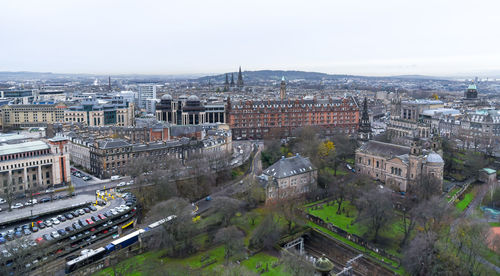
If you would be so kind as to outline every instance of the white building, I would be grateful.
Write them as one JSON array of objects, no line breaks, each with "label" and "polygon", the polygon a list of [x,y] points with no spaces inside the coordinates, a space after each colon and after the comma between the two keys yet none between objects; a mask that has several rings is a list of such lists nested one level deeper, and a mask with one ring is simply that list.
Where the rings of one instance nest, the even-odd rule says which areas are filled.
[{"label": "white building", "polygon": [[160,102],[160,100],[159,99],[149,98],[151,99],[146,99],[146,103],[145,110],[146,108],[146,113],[151,114],[155,114],[156,110],[156,104]]},{"label": "white building", "polygon": [[138,86],[138,107],[142,109],[146,108],[146,100],[149,99],[156,99],[156,85],[147,84],[143,84]]}]

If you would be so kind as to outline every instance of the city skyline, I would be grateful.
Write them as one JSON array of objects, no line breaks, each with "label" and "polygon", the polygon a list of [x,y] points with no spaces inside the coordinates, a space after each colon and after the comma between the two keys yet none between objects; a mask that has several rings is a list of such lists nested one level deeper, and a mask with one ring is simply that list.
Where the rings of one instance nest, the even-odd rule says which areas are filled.
[{"label": "city skyline", "polygon": [[134,1],[97,1],[71,2],[54,0],[45,2],[29,1],[22,5],[17,1],[4,1],[0,5],[5,14],[0,19],[0,34],[6,42],[0,47],[1,71],[25,71],[67,73],[124,74],[214,74],[232,71],[238,65],[249,71],[269,69],[314,71],[335,74],[349,74],[374,76],[412,74],[447,76],[458,74],[480,74],[500,71],[500,51],[497,47],[499,40],[498,30],[493,29],[500,21],[494,12],[499,4],[492,1],[479,1],[474,6],[464,1],[421,1],[411,4],[388,1],[373,3],[366,1],[337,2],[319,1],[311,5],[295,1],[256,1],[237,3],[194,1],[183,3],[166,3],[155,1],[138,2]]}]

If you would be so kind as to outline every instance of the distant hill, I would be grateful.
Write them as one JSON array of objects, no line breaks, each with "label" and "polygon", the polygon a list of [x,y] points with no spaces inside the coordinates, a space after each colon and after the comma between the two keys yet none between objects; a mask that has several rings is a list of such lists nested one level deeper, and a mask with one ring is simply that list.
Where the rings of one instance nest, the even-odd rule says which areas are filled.
[{"label": "distant hill", "polygon": [[[415,80],[436,79],[444,79],[442,78],[418,75],[387,76],[385,77],[373,77],[363,76],[347,75],[329,74],[317,72],[295,71],[273,70],[259,70],[257,71],[243,71],[244,81],[248,82],[271,81],[280,81],[283,75],[288,80],[302,80],[312,81],[329,80],[345,78],[354,78],[381,79],[411,79]],[[208,82],[209,80],[214,83],[224,83],[226,73],[216,75],[200,77],[194,80],[201,82]],[[236,83],[238,72],[228,72],[228,79],[231,80],[231,74],[234,74],[234,80]]]}]

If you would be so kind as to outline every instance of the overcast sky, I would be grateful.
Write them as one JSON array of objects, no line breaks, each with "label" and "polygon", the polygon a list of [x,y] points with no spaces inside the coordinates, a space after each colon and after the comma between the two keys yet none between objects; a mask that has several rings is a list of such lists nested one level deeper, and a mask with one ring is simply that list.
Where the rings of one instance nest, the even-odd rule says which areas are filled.
[{"label": "overcast sky", "polygon": [[0,0],[0,71],[37,71],[67,73],[119,74],[123,73],[162,74],[211,73],[236,71],[240,64],[243,70],[273,69],[319,71],[329,73],[375,75],[415,74],[444,75],[500,70],[500,0],[476,0],[472,1],[454,0],[348,0],[304,1],[240,0],[229,1],[191,0],[168,1],[87,0],[83,1],[63,0]]}]

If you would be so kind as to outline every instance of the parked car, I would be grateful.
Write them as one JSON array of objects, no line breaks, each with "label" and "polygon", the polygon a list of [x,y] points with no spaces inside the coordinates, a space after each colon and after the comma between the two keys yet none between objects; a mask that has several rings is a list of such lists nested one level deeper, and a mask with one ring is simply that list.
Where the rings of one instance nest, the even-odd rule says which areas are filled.
[{"label": "parked car", "polygon": [[65,230],[63,229],[59,229],[58,231],[57,229],[58,234],[62,236],[65,236],[67,234]]},{"label": "parked car", "polygon": [[91,206],[88,207],[89,209],[93,211],[97,211],[97,208],[96,207],[91,205]]},{"label": "parked car", "polygon": [[100,220],[98,216],[97,216],[92,216],[91,219],[95,222],[101,221]]},{"label": "parked car", "polygon": [[33,226],[32,229],[33,232],[38,232],[39,230],[39,228],[35,226]]},{"label": "parked car", "polygon": [[85,222],[86,220],[87,224],[92,225],[90,224],[94,224],[94,221],[91,219],[86,219]]},{"label": "parked car", "polygon": [[86,213],[90,213],[91,212],[89,208],[83,208],[84,212]]},{"label": "parked car", "polygon": [[57,225],[61,223],[60,222],[57,218],[53,218],[52,220],[53,224]]},{"label": "parked car", "polygon": [[64,215],[66,219],[69,219],[67,220],[72,219],[73,219],[73,215],[70,213],[68,213]]},{"label": "parked car", "polygon": [[58,232],[56,231],[52,231],[51,234],[51,236],[55,239],[59,238],[60,236]]},{"label": "parked car", "polygon": [[42,198],[40,201],[40,203],[43,203],[51,201],[51,199],[47,197],[48,198]]},{"label": "parked car", "polygon": [[98,218],[102,220],[103,220],[107,218],[102,214],[98,214]]},{"label": "parked car", "polygon": [[24,229],[23,232],[25,236],[31,235],[31,231],[28,229]]},{"label": "parked car", "polygon": [[61,222],[67,221],[66,220],[65,216],[60,215],[60,216],[57,217],[57,219]]},{"label": "parked car", "polygon": [[21,203],[16,203],[13,207],[12,205],[12,209],[16,209],[24,207],[25,206]]},{"label": "parked car", "polygon": [[117,186],[117,187],[121,187],[126,185],[126,183],[124,182],[120,182]]}]

